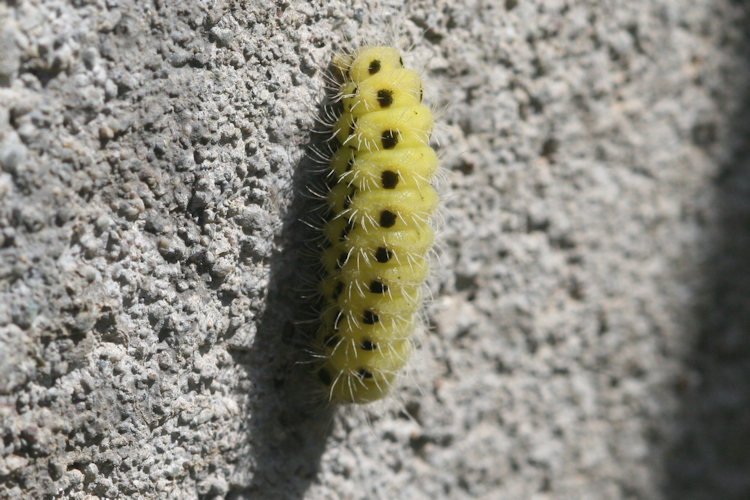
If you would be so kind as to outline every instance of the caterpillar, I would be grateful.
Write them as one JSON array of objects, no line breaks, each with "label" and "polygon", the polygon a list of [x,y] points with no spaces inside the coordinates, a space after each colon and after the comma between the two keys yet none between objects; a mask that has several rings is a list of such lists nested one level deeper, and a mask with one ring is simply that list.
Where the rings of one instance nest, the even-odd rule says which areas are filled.
[{"label": "caterpillar", "polygon": [[319,291],[323,298],[320,326],[314,340],[317,379],[324,387],[330,401],[337,403],[367,403],[385,397],[394,383],[397,372],[404,366],[413,350],[412,334],[418,323],[417,315],[422,303],[422,289],[429,272],[428,254],[435,238],[430,221],[440,199],[431,184],[438,165],[438,159],[429,142],[434,120],[430,109],[422,104],[423,94],[421,79],[416,72],[405,68],[399,50],[383,46],[365,46],[348,55],[335,55],[333,65],[341,74],[337,100],[340,113],[331,132],[337,147],[329,163],[330,190],[326,194],[328,214],[323,230],[325,241],[321,262],[323,271]]}]

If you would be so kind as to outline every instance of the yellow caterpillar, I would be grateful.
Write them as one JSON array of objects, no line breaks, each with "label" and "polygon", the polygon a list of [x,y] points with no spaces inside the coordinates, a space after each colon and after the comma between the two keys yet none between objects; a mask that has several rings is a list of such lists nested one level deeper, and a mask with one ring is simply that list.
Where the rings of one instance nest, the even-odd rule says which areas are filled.
[{"label": "yellow caterpillar", "polygon": [[333,131],[340,146],[330,161],[331,173],[336,182],[326,197],[331,215],[324,227],[327,246],[321,257],[325,273],[320,285],[325,304],[314,346],[320,361],[315,371],[330,400],[341,403],[368,403],[387,395],[398,370],[404,366],[413,349],[411,337],[417,322],[416,315],[422,304],[422,286],[429,273],[428,256],[434,238],[430,219],[438,204],[438,195],[430,184],[437,168],[438,158],[428,143],[434,122],[430,110],[422,104],[422,83],[416,72],[404,68],[399,50],[388,47],[362,47],[352,54],[335,56],[334,65],[345,76],[340,88],[342,111]]}]

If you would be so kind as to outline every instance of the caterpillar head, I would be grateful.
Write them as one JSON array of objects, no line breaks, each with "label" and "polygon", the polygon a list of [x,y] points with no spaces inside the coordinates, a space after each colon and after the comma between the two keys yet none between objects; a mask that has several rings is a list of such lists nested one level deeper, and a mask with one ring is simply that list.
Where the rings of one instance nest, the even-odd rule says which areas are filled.
[{"label": "caterpillar head", "polygon": [[400,52],[396,49],[391,47],[377,46],[361,47],[350,56],[344,55],[337,55],[334,59],[334,65],[346,75],[347,79],[357,84],[384,69],[390,70],[403,67],[403,61]]}]

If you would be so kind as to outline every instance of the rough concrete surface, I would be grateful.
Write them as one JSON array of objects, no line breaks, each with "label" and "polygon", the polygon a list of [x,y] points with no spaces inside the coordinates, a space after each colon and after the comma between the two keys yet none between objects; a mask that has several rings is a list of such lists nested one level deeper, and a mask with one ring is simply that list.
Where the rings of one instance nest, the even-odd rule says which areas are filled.
[{"label": "rough concrete surface", "polygon": [[[750,498],[750,92],[750,5],[738,0],[668,0],[260,1],[11,0],[0,4],[0,498],[493,499]],[[325,94],[324,70],[336,51],[362,40],[378,41],[390,31],[426,81],[426,97],[437,111],[439,148],[445,173],[440,246],[425,329],[410,378],[390,401],[367,408],[321,409],[310,403],[299,359],[307,328],[298,286],[310,275],[305,245],[311,230],[299,221],[310,206],[304,190],[313,178],[305,152],[318,140],[313,132]]]}]

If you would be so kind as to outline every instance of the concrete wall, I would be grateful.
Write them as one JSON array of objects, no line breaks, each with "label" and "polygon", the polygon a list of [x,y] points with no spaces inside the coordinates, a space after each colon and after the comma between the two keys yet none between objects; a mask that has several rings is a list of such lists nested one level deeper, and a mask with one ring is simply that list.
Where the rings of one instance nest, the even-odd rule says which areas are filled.
[{"label": "concrete wall", "polygon": [[[303,1],[17,0],[0,4],[0,498],[516,499],[537,498],[747,498],[750,494],[750,292],[750,288],[749,5],[732,0],[533,0],[385,2]],[[390,30],[425,77],[427,98],[438,111],[440,150],[444,166],[441,254],[432,283],[427,327],[407,385],[386,403],[363,409],[321,410],[311,404],[299,361],[307,328],[290,321],[308,313],[297,291],[310,274],[302,248],[311,231],[297,220],[310,208],[303,192],[313,175],[305,155],[325,95],[323,70],[348,40],[377,40]]]}]

